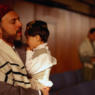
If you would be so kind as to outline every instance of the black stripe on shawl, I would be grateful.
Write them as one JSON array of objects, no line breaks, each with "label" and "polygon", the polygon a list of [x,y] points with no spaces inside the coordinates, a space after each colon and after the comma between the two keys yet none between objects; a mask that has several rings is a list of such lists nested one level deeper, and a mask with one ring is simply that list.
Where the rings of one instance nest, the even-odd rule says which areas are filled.
[{"label": "black stripe on shawl", "polygon": [[12,65],[19,66],[19,65],[14,63],[10,63],[10,65]]},{"label": "black stripe on shawl", "polygon": [[2,68],[8,64],[10,62],[6,62],[6,63],[0,66],[0,68]]},{"label": "black stripe on shawl", "polygon": [[[11,65],[18,66],[20,65],[12,63],[8,62],[8,60],[6,63],[1,66],[0,67],[1,68],[2,68],[8,64],[9,63]],[[12,73],[15,74],[22,75],[23,76],[27,76],[27,74],[24,74],[20,72],[15,72],[11,70]],[[7,75],[10,74],[9,71],[6,73]],[[23,66],[21,69],[23,69],[25,67]]]},{"label": "black stripe on shawl", "polygon": [[[10,65],[19,66],[18,64],[10,63]],[[24,69],[25,67],[26,66],[22,66],[21,69]]]},{"label": "black stripe on shawl", "polygon": [[15,79],[12,81],[17,82],[26,84],[30,84],[30,82],[27,82],[16,80]]},{"label": "black stripe on shawl", "polygon": [[9,63],[11,65],[20,66],[17,64],[11,63],[7,61],[7,62],[0,66],[0,68],[2,68],[8,64]]},{"label": "black stripe on shawl", "polygon": [[23,76],[27,76],[27,74],[24,74],[19,72],[15,72],[11,70],[10,70],[5,74],[6,76],[5,77],[5,81],[6,83],[8,79],[8,75],[11,73]]},{"label": "black stripe on shawl", "polygon": [[27,74],[24,74],[20,72],[14,72],[13,70],[13,74],[22,75],[23,76],[27,76]]},{"label": "black stripe on shawl", "polygon": [[[13,69],[9,70],[9,71],[5,73],[5,81],[6,83],[8,79],[8,75],[11,73],[23,76],[27,76],[27,74],[24,74],[20,72],[15,72],[11,70]],[[0,66],[0,68],[2,68],[8,64],[9,63],[11,65],[18,66],[20,65],[12,63],[8,62],[8,60],[6,63]],[[23,66],[21,69],[23,69],[25,67]],[[25,82],[21,81],[23,83]],[[26,84],[28,84],[28,83],[24,83]],[[19,81],[18,80],[18,82],[19,82]]]},{"label": "black stripe on shawl", "polygon": [[26,67],[24,66],[22,67],[20,68],[23,69]]},{"label": "black stripe on shawl", "polygon": [[13,72],[12,71],[12,70],[10,70],[4,75],[6,75],[5,80],[6,83],[8,79],[8,75]]}]

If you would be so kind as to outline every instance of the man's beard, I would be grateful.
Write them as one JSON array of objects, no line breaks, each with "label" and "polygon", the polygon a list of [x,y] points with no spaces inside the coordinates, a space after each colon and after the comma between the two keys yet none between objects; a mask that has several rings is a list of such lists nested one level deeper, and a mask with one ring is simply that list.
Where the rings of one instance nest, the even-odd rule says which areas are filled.
[{"label": "man's beard", "polygon": [[15,35],[10,35],[1,25],[2,33],[2,39],[8,43],[13,44],[14,44],[14,40],[16,40],[16,35],[17,33],[22,31],[22,28],[20,28],[17,30]]},{"label": "man's beard", "polygon": [[15,41],[16,35],[12,35],[8,34],[4,28],[2,28],[2,32],[3,30],[2,36],[3,40],[4,40],[9,43],[13,43],[14,39]]}]

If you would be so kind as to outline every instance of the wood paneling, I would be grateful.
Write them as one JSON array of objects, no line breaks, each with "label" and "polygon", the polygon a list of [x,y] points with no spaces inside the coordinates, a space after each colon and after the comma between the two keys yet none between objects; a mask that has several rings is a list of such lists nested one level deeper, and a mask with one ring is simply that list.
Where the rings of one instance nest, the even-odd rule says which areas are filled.
[{"label": "wood paneling", "polygon": [[[79,14],[68,11],[61,9],[49,7],[41,5],[26,2],[16,3],[15,4],[15,8],[17,12],[18,12],[24,25],[24,28],[27,22],[32,20],[35,19],[47,21],[50,32],[49,44],[52,54],[57,58],[58,62],[58,64],[52,68],[52,73],[56,73],[68,71],[80,69],[82,66],[79,59],[78,53],[78,49],[80,44],[84,39],[87,35],[88,32],[91,27],[95,27],[95,18],[93,18]],[[18,6],[19,4],[19,8]],[[24,30],[23,31],[24,33]]]}]

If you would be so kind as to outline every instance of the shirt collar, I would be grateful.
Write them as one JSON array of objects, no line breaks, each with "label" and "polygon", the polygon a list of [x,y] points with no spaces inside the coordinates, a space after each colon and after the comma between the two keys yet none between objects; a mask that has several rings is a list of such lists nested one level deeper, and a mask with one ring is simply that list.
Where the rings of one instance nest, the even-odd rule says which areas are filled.
[{"label": "shirt collar", "polygon": [[33,49],[34,50],[35,50],[43,48],[48,48],[47,45],[47,43],[44,43]]}]

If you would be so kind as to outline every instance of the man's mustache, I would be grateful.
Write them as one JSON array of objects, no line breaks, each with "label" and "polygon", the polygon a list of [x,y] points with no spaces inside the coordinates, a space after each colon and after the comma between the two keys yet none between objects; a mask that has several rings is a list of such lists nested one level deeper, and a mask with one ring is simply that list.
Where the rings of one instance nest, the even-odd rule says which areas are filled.
[{"label": "man's mustache", "polygon": [[22,28],[19,28],[16,33],[17,34],[18,33],[22,34]]}]

